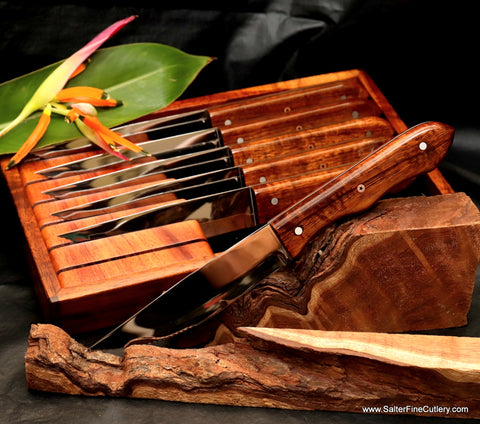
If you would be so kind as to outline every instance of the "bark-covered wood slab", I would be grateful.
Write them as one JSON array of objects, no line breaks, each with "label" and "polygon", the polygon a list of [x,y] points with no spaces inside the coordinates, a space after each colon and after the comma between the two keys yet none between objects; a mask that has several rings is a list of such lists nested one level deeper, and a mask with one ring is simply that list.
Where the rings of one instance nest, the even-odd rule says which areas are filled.
[{"label": "bark-covered wood slab", "polygon": [[203,342],[225,343],[237,338],[237,327],[254,327],[297,328],[346,331],[401,332],[461,326],[466,324],[474,286],[476,270],[480,259],[480,213],[469,197],[462,193],[448,195],[411,197],[382,200],[369,211],[332,226],[315,238],[302,255],[296,266],[273,274],[232,305],[214,320],[178,338],[177,342],[180,346]]},{"label": "bark-covered wood slab", "polygon": [[309,410],[347,411],[361,413],[390,413],[448,417],[480,418],[480,343],[478,338],[464,338],[444,336],[405,335],[368,333],[351,333],[253,328],[243,329],[252,339],[238,342],[195,349],[172,349],[146,345],[132,345],[126,348],[122,357],[99,351],[90,351],[59,328],[51,325],[32,325],[25,364],[28,387],[32,389],[76,395],[145,398],[173,401],[243,406]]}]

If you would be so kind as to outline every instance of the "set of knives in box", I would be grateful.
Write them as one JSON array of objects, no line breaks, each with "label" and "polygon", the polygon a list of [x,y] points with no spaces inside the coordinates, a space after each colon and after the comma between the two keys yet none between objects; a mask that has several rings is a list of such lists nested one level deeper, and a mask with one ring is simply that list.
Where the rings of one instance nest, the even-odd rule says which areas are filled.
[{"label": "set of knives in box", "polygon": [[[400,135],[406,127],[365,72],[354,70],[329,74],[179,101],[151,116],[115,129],[150,153],[149,157],[131,152],[128,161],[100,152],[81,139],[38,150],[19,167],[5,173],[23,225],[32,256],[37,290],[47,318],[74,332],[116,325],[190,273],[220,256],[246,235],[256,237],[255,246],[264,246],[264,239],[279,237],[283,257],[295,257],[319,228],[340,217],[366,208],[396,183],[434,169],[449,145],[452,130],[437,123],[426,124]],[[214,271],[228,281],[236,265],[230,263]],[[399,140],[389,148],[392,139]]]}]

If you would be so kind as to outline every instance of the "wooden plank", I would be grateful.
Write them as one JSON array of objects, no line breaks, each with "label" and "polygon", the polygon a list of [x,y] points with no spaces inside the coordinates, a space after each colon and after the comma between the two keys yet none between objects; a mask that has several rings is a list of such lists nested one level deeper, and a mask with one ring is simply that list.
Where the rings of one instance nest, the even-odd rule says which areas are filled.
[{"label": "wooden plank", "polygon": [[30,389],[76,395],[161,399],[167,401],[306,410],[348,411],[358,413],[396,414],[458,418],[480,418],[480,339],[464,337],[330,332],[252,328],[241,329],[250,339],[227,344],[194,349],[175,349],[144,345],[132,345],[126,348],[122,357],[99,351],[91,351],[78,343],[57,327],[46,325],[34,325],[31,329],[25,363],[27,384]]}]

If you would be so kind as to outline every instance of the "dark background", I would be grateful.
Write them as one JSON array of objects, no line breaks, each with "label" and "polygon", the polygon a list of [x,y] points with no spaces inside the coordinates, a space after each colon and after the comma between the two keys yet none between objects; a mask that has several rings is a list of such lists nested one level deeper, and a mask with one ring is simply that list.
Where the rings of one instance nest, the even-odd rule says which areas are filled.
[{"label": "dark background", "polygon": [[[120,1],[84,2],[77,5],[66,2],[44,1],[34,5],[0,0],[0,83],[67,57],[116,20],[134,14],[139,16],[104,46],[143,41],[162,43],[177,47],[189,53],[216,57],[183,96],[189,97],[312,75],[356,68],[366,70],[408,126],[432,119],[444,122],[457,128],[453,148],[440,168],[456,191],[465,191],[479,205],[480,169],[479,95],[478,68],[480,32],[475,1],[389,0],[385,1],[319,0],[195,1],[133,2]],[[202,423],[206,422],[257,423],[333,423],[439,422],[435,419],[402,416],[390,417],[339,413],[291,411],[184,404],[145,400],[105,399],[63,396],[53,394],[29,392],[25,386],[23,363],[30,323],[43,322],[31,285],[23,251],[22,231],[8,191],[3,180],[0,185],[1,194],[2,226],[0,249],[0,423]],[[480,336],[479,298],[476,290],[468,327],[445,331],[451,334]]]}]

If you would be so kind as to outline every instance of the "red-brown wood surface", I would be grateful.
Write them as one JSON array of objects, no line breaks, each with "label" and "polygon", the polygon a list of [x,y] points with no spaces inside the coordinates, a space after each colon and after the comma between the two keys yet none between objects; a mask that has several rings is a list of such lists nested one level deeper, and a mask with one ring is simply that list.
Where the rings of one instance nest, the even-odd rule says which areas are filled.
[{"label": "red-brown wood surface", "polygon": [[258,120],[259,116],[265,117],[276,115],[284,115],[298,112],[300,110],[310,109],[322,105],[346,100],[367,98],[368,94],[364,87],[361,85],[357,79],[354,78],[341,81],[290,90],[283,92],[261,96],[256,99],[249,99],[245,101],[230,102],[226,105],[213,107],[208,109],[212,126],[217,127],[221,127],[227,125],[233,125],[250,120]]},{"label": "red-brown wood surface", "polygon": [[350,120],[309,130],[302,130],[301,132],[289,133],[273,137],[234,146],[231,146],[232,153],[236,164],[241,164],[260,161],[274,157],[284,156],[300,152],[304,152],[334,145],[338,143],[373,137],[377,138],[382,137],[389,139],[393,137],[395,132],[389,122],[383,118],[372,116],[368,117]]},{"label": "red-brown wood surface", "polygon": [[329,226],[315,237],[302,253],[296,263],[274,273],[260,282],[251,290],[210,321],[177,338],[174,345],[189,347],[208,342],[227,343],[240,336],[238,327],[299,328],[317,330],[391,332],[418,331],[467,325],[467,315],[470,309],[476,273],[480,258],[480,212],[468,196],[463,193],[456,194],[383,199],[366,212]]}]

